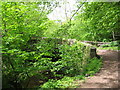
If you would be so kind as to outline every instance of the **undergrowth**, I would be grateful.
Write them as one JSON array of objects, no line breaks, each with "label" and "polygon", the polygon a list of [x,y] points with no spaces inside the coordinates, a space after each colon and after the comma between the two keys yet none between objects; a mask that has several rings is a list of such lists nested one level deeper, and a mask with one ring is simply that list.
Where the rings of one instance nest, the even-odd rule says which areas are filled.
[{"label": "undergrowth", "polygon": [[[3,79],[4,80],[7,82],[4,82],[3,87],[7,86],[7,88],[32,88],[40,86],[40,88],[69,88],[77,86],[73,84],[74,80],[77,80],[84,79],[85,76],[89,76],[92,75],[98,71],[101,65],[101,60],[100,60],[96,58],[90,59],[90,47],[76,41],[71,45],[68,41],[59,39],[55,39],[48,38],[44,39],[37,39],[39,40],[34,39],[30,39],[25,43],[27,43],[27,47],[26,44],[24,47],[17,49],[13,49],[15,48],[11,46],[11,50],[10,47],[6,48],[8,46],[4,46],[3,55],[3,59],[7,60],[3,62],[3,71],[4,69],[3,76],[4,74]],[[31,77],[36,77],[39,79],[37,83],[39,84],[37,85],[29,85],[29,82],[32,81]],[[39,80],[43,82],[41,84],[39,81]]]},{"label": "undergrowth", "polygon": [[101,66],[102,66],[102,63],[100,59],[94,58],[93,59],[89,59],[88,63],[89,62],[90,63],[86,64],[86,66],[84,68],[83,73],[81,75],[77,75],[72,77],[64,76],[62,79],[58,80],[49,79],[48,82],[44,83],[41,87],[40,85],[40,88],[50,88],[57,89],[61,88],[65,89],[70,88],[76,88],[79,84],[80,83],[75,84],[77,83],[73,83],[77,80],[81,80],[79,81],[84,80],[85,80],[86,76],[89,77],[87,76],[92,76],[97,72],[99,71]]}]

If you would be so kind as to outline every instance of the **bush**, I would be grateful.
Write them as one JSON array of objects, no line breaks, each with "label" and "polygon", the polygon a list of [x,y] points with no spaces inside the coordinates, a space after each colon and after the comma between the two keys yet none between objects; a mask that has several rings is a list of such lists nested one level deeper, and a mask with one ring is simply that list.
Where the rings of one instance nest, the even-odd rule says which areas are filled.
[{"label": "bush", "polygon": [[72,82],[77,79],[78,80],[84,79],[84,76],[78,75],[80,76],[72,77],[68,77],[64,76],[63,78],[59,80],[55,80],[51,79],[47,82],[42,85],[41,88],[55,88],[53,89],[62,88],[73,88],[77,86]]},{"label": "bush", "polygon": [[114,41],[110,42],[110,44],[105,44],[101,46],[103,47],[114,47],[119,45],[119,42],[117,41]]},{"label": "bush", "polygon": [[100,68],[102,64],[102,60],[97,58],[92,58],[94,59],[88,59],[88,61],[84,68],[84,75],[88,75],[86,76],[91,75],[92,75],[99,71]]},{"label": "bush", "polygon": [[84,75],[79,75],[79,74],[75,76],[71,77],[66,76],[66,75],[61,79],[57,80],[49,79],[49,81],[43,84],[40,88],[55,88],[53,89],[62,88],[75,88],[78,86],[75,84],[74,83],[75,80],[80,80],[85,79],[85,76],[90,76],[94,74],[99,71],[100,68],[102,64],[101,60],[97,59],[98,58],[94,58],[92,59],[88,59],[88,60],[87,64],[83,67],[83,71],[82,74]]},{"label": "bush", "polygon": [[[64,42],[60,39],[55,39],[48,38],[44,39],[34,40],[29,39],[24,48],[14,49],[14,48],[10,50],[6,48],[6,49],[3,50],[3,59],[5,59],[3,62],[3,71],[4,69],[3,75],[8,78],[6,83],[11,85],[9,86],[15,88],[19,87],[18,86],[22,88],[23,87],[27,88],[28,87],[20,84],[26,82],[26,80],[34,76],[40,76],[39,78],[40,80],[44,80],[46,82],[45,87],[49,86],[50,83],[50,86],[49,88],[53,87],[57,84],[56,83],[54,83],[53,86],[51,82],[55,82],[53,81],[56,80],[60,83],[58,80],[62,78],[69,77],[74,77],[77,75],[83,75],[83,73],[90,73],[91,71],[96,72],[99,68],[99,64],[98,64],[100,60],[95,59],[91,60],[93,61],[89,60],[89,53],[90,47],[86,47],[86,46],[80,43],[76,42],[70,46],[68,42]],[[68,83],[72,81],[73,81],[73,79],[67,78],[68,82],[67,80]],[[14,83],[18,83],[16,87]],[[60,87],[68,87],[63,85],[63,86]],[[63,81],[65,80],[63,79],[62,79]],[[15,78],[10,78],[13,77]],[[11,84],[13,83],[14,85]],[[5,83],[4,86],[6,85]]]}]

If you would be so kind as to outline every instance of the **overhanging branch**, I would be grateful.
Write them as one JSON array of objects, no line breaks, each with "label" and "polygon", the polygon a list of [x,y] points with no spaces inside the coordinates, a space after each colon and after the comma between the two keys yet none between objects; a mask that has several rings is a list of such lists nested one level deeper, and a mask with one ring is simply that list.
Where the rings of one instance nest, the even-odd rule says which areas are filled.
[{"label": "overhanging branch", "polygon": [[71,17],[69,21],[70,23],[72,19],[81,8],[84,4],[86,1],[85,1],[81,4],[83,5],[80,5],[73,15]]}]

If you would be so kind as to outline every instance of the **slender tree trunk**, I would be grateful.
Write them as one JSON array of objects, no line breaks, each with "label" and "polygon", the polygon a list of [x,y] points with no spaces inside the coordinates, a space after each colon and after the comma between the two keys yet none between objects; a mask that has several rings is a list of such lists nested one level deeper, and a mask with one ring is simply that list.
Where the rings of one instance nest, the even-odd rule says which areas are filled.
[{"label": "slender tree trunk", "polygon": [[113,30],[112,34],[114,42],[115,40],[115,32]]}]

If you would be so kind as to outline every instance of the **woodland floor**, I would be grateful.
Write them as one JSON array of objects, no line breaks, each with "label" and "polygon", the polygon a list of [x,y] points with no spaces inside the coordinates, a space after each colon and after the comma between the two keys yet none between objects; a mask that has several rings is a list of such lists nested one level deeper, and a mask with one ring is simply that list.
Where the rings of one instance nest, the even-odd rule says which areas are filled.
[{"label": "woodland floor", "polygon": [[94,74],[96,75],[92,77],[88,77],[85,81],[86,82],[80,83],[80,87],[75,89],[84,88],[118,88],[120,87],[119,83],[120,84],[118,81],[118,72],[120,72],[119,69],[120,71],[120,67],[118,70],[118,65],[120,62],[119,60],[118,62],[118,54],[120,54],[120,51],[116,51],[104,50],[97,50],[98,55],[102,56],[103,60],[103,65],[101,69],[98,73]]}]

